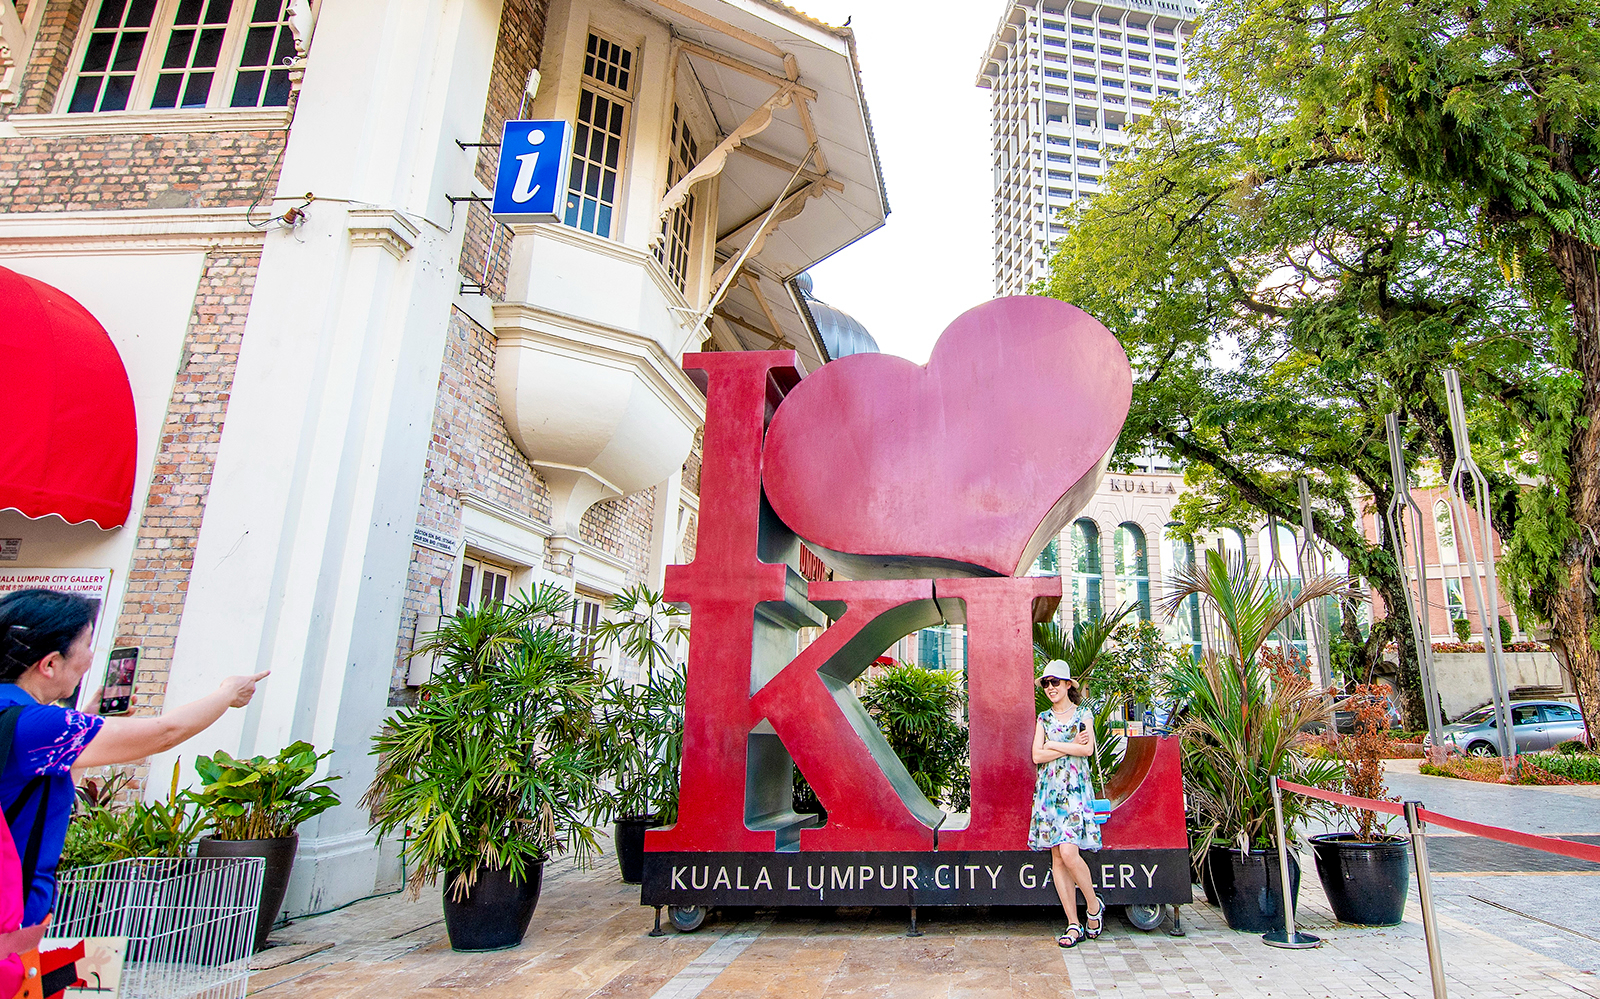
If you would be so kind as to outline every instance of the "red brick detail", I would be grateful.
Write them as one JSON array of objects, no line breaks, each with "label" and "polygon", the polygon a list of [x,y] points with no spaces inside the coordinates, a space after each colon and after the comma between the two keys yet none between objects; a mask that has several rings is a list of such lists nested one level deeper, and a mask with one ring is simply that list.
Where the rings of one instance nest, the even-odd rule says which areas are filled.
[{"label": "red brick detail", "polygon": [[262,131],[105,135],[11,138],[0,144],[0,212],[159,209],[245,206],[271,195],[275,187],[279,158],[287,138],[287,130]]},{"label": "red brick detail", "polygon": [[152,469],[149,492],[140,516],[123,604],[116,620],[116,644],[140,647],[137,714],[158,714],[163,710],[171,660],[184,608],[197,543],[259,263],[259,250],[213,250],[206,258]]},{"label": "red brick detail", "polygon": [[[499,142],[504,122],[521,115],[525,86],[530,73],[539,63],[546,24],[548,0],[505,0],[498,43],[487,98],[481,141]],[[494,223],[485,205],[470,205],[458,271],[464,279],[476,282],[484,279],[486,259],[492,262],[487,281],[489,295],[498,301],[504,299],[506,270],[510,257],[511,233]],[[475,173],[485,193],[492,191],[498,150],[490,146],[480,149]]]},{"label": "red brick detail", "polygon": [[630,583],[642,582],[647,579],[656,490],[652,488],[613,500],[595,504],[586,511],[579,523],[579,539],[627,563],[628,579]]}]

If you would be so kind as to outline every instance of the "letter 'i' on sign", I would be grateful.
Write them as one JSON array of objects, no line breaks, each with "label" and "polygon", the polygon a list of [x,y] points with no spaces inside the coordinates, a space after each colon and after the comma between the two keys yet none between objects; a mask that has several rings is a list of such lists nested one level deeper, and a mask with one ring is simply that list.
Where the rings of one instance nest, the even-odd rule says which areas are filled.
[{"label": "letter 'i' on sign", "polygon": [[493,216],[502,223],[560,222],[559,211],[565,192],[570,153],[571,127],[566,121],[511,120],[505,122],[499,155],[492,209]]}]

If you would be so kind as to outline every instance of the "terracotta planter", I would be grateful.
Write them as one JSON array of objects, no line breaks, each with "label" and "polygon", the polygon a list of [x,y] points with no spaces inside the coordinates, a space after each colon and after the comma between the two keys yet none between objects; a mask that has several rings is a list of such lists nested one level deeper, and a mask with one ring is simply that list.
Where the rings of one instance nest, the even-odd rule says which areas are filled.
[{"label": "terracotta planter", "polygon": [[270,931],[281,910],[286,893],[298,843],[298,833],[287,837],[246,840],[221,840],[209,837],[199,840],[196,854],[201,857],[261,857],[265,862],[262,890],[254,939],[253,950],[258,952],[265,948]]},{"label": "terracotta planter", "polygon": [[1401,923],[1410,880],[1410,858],[1404,840],[1372,843],[1359,842],[1353,833],[1333,833],[1311,837],[1317,872],[1337,920],[1360,925],[1389,926]]},{"label": "terracotta planter", "polygon": [[444,878],[443,907],[447,933],[453,950],[460,952],[477,952],[509,949],[518,945],[527,931],[540,894],[543,862],[528,865],[526,881],[514,882],[506,870],[481,870],[473,887],[460,901],[455,900],[452,886],[457,872],[447,872]]}]

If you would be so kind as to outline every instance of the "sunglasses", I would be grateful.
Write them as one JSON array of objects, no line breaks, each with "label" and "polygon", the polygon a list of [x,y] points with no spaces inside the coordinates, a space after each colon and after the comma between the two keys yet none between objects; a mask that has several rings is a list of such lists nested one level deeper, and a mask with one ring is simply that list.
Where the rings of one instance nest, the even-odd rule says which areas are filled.
[{"label": "sunglasses", "polygon": [[1069,682],[1056,677],[1045,677],[1040,682],[1042,687],[1046,688],[1050,688],[1060,684],[1065,684]]}]

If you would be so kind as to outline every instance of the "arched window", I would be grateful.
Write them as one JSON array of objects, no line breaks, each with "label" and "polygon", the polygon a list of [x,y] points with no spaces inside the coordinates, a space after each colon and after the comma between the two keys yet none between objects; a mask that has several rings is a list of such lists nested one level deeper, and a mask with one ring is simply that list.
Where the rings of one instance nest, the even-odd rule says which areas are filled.
[{"label": "arched window", "polygon": [[[1167,640],[1189,647],[1197,659],[1202,653],[1202,637],[1199,594],[1191,594],[1167,624],[1166,633]],[[1178,574],[1192,567],[1195,562],[1195,549],[1192,543],[1175,536],[1174,530],[1179,525],[1167,524],[1163,536],[1163,551],[1164,583],[1170,588]]]},{"label": "arched window", "polygon": [[1059,550],[1060,552],[1060,542],[1058,538],[1051,538],[1042,550],[1027,574],[1029,576],[1059,576],[1061,572]]},{"label": "arched window", "polygon": [[1434,504],[1434,517],[1440,564],[1459,564],[1459,555],[1450,507],[1446,501],[1440,500]]},{"label": "arched window", "polygon": [[1117,528],[1114,540],[1114,557],[1118,586],[1118,607],[1134,602],[1138,604],[1140,618],[1147,621],[1152,619],[1147,545],[1144,533],[1136,524],[1124,523]]},{"label": "arched window", "polygon": [[1101,614],[1102,559],[1098,524],[1088,518],[1080,518],[1073,525],[1071,531],[1073,570],[1071,585],[1071,620],[1066,624],[1071,628]]},{"label": "arched window", "polygon": [[1231,565],[1235,562],[1242,559],[1248,559],[1248,554],[1243,533],[1237,529],[1229,527],[1222,529],[1219,535],[1218,546],[1226,561]]}]

